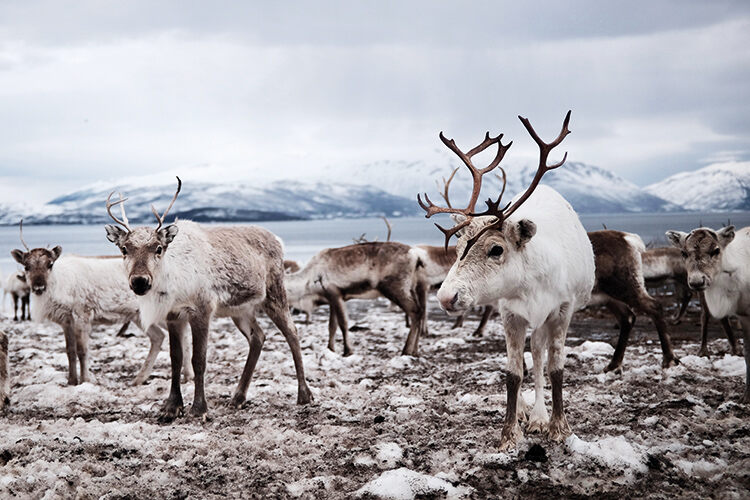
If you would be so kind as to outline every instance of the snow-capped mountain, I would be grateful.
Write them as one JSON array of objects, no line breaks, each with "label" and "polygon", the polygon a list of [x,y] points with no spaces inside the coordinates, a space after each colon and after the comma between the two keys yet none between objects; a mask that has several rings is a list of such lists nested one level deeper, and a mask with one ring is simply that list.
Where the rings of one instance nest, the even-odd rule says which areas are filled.
[{"label": "snow-capped mountain", "polygon": [[689,210],[713,211],[732,210],[750,210],[750,162],[729,162],[710,165],[695,171],[676,174],[664,180],[646,187],[644,191],[678,204]]},{"label": "snow-capped mountain", "polygon": [[[375,187],[321,182],[311,183],[291,181],[285,182],[277,181],[261,187],[236,182],[190,183],[186,182],[171,215],[198,221],[237,221],[280,220],[302,218],[354,217],[380,215],[398,216],[415,212],[415,202],[385,192]],[[26,223],[103,223],[110,220],[105,209],[105,202],[110,191],[115,189],[127,198],[126,207],[129,220],[133,222],[149,222],[154,219],[150,209],[151,204],[163,211],[173,196],[176,185],[172,183],[153,186],[144,186],[136,184],[116,185],[105,188],[100,184],[53,199],[39,210],[22,212],[16,207],[0,214],[0,224],[16,224],[22,214]],[[119,217],[119,207],[113,211]]]},{"label": "snow-capped mountain", "polygon": [[[605,169],[578,162],[566,162],[563,166],[546,174],[541,182],[558,190],[579,213],[652,212],[681,210],[679,204],[672,203],[653,194],[644,192],[641,188]],[[450,160],[441,167],[421,162],[378,162],[347,170],[356,173],[357,182],[375,185],[393,194],[412,199],[420,192],[427,192],[433,202],[441,202],[442,181],[435,183],[440,179],[449,177],[454,167],[459,169],[450,186],[450,200],[456,206],[462,206],[469,198],[472,188],[472,180],[467,168],[463,164]],[[506,200],[526,189],[536,172],[536,166],[503,163],[507,177]],[[481,200],[498,196],[502,183],[497,176],[488,175],[484,180]],[[346,174],[347,169],[329,169],[324,171],[323,175],[334,177]],[[477,209],[485,208],[478,204]]]}]

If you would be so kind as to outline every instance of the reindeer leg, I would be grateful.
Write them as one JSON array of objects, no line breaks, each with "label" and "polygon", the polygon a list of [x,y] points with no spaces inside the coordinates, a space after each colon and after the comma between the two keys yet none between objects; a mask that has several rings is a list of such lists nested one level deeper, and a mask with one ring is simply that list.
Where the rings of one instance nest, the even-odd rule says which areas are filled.
[{"label": "reindeer leg", "polygon": [[680,323],[682,318],[686,312],[690,301],[692,297],[692,292],[688,287],[681,283],[675,282],[674,284],[676,292],[678,289],[680,292],[680,309],[670,321],[670,325],[676,325]]},{"label": "reindeer leg", "polygon": [[62,325],[66,344],[66,351],[68,359],[68,385],[78,385],[77,353],[77,343],[74,325],[72,320],[68,320]]},{"label": "reindeer leg", "polygon": [[562,441],[572,432],[564,413],[562,383],[563,385],[563,372],[565,360],[564,345],[568,327],[572,316],[572,311],[568,304],[563,304],[560,309],[558,317],[554,318],[550,330],[550,336],[548,344],[548,367],[552,388],[552,415],[548,427],[548,436],[555,441]]},{"label": "reindeer leg", "polygon": [[[127,331],[130,324],[130,321],[125,321],[119,330],[116,335],[116,337],[124,337]],[[162,331],[162,337],[164,336]]]},{"label": "reindeer leg", "polygon": [[[544,355],[547,349],[547,344],[551,333],[546,323],[532,333],[531,340],[531,348],[533,363],[533,369],[535,392],[535,403],[528,419],[527,432],[544,432],[548,429],[549,417],[546,409],[544,395]],[[524,400],[520,396],[519,401]]]},{"label": "reindeer leg", "polygon": [[335,334],[338,327],[337,316],[336,310],[337,304],[335,306],[332,301],[329,305],[329,313],[328,332],[329,330],[328,348],[330,351],[335,352]]},{"label": "reindeer leg", "polygon": [[96,381],[89,371],[88,346],[91,324],[87,321],[76,321],[77,327],[75,330],[76,336],[76,346],[79,364],[80,364],[80,381],[81,383],[85,382],[96,383]]},{"label": "reindeer leg", "polygon": [[738,316],[743,330],[743,335],[744,355],[746,367],[746,383],[744,393],[741,402],[745,404],[750,404],[750,317],[746,316]]},{"label": "reindeer leg", "polygon": [[0,411],[10,404],[9,394],[10,396],[10,387],[8,369],[8,339],[6,334],[0,329]]},{"label": "reindeer leg", "polygon": [[143,384],[151,374],[156,360],[161,348],[165,335],[161,328],[153,324],[145,333],[150,338],[150,348],[146,359],[142,367],[136,376],[133,382],[135,386]]},{"label": "reindeer leg", "polygon": [[264,333],[258,324],[253,314],[242,315],[244,316],[233,317],[232,320],[248,341],[249,346],[249,350],[247,358],[239,383],[231,401],[232,406],[239,409],[246,400],[248,387],[261,352],[265,339]]},{"label": "reindeer leg", "polygon": [[720,320],[720,322],[729,342],[730,350],[731,355],[739,355],[739,350],[737,346],[736,339],[729,320],[729,317],[725,317]]},{"label": "reindeer leg", "polygon": [[313,402],[313,396],[306,382],[304,372],[303,362],[297,332],[287,305],[286,294],[282,284],[270,287],[265,309],[268,316],[280,330],[284,336],[291,350],[295,368],[298,385],[298,391],[297,404],[309,404]]},{"label": "reindeer leg", "polygon": [[698,355],[704,357],[709,357],[709,351],[707,346],[708,332],[708,323],[710,318],[710,314],[708,308],[705,298],[704,292],[700,292],[699,295],[700,299],[701,311],[701,344],[700,349]]},{"label": "reindeer leg", "polygon": [[21,306],[22,310],[21,321],[26,321],[30,319],[30,313],[28,312],[29,296],[27,295],[21,297]]},{"label": "reindeer leg", "polygon": [[454,329],[462,327],[464,322],[465,315],[461,313],[461,315],[457,317],[452,327],[450,328]]},{"label": "reindeer leg", "polygon": [[672,348],[671,341],[664,318],[663,311],[661,304],[650,296],[646,294],[644,289],[644,294],[641,295],[640,302],[640,309],[650,316],[656,328],[658,333],[663,355],[662,367],[665,368],[679,364],[679,359],[675,356]]},{"label": "reindeer leg", "polygon": [[514,449],[523,435],[518,422],[518,401],[523,375],[523,354],[527,322],[522,318],[508,313],[504,319],[507,357],[508,361],[506,379],[507,401],[505,421],[501,432],[500,451]]},{"label": "reindeer leg", "polygon": [[613,357],[609,364],[604,371],[607,372],[621,369],[625,350],[626,349],[630,333],[635,322],[635,316],[631,309],[623,302],[611,298],[606,304],[606,307],[615,315],[620,329],[618,340]]},{"label": "reindeer leg", "polygon": [[484,307],[482,316],[479,324],[476,330],[471,334],[475,337],[482,337],[487,324],[490,318],[494,311],[494,306],[488,305]]},{"label": "reindeer leg", "polygon": [[[207,308],[198,308],[196,312],[191,315],[189,321],[192,333],[192,365],[194,373],[194,396],[193,403],[189,412],[191,416],[200,418],[201,420],[206,421],[208,412],[205,396],[205,377],[208,335],[209,335],[209,324],[212,311]],[[179,380],[180,373],[178,371],[177,376]]]},{"label": "reindeer leg", "polygon": [[170,393],[159,413],[158,421],[163,422],[170,422],[182,414],[184,406],[181,393],[180,380],[181,369],[183,361],[182,338],[186,323],[183,319],[167,320],[169,338],[171,369],[171,376]]},{"label": "reindeer leg", "polygon": [[[350,345],[349,340],[348,322],[345,303],[339,294],[331,297],[329,302],[335,311],[339,328],[342,333],[344,348],[343,356],[347,356],[352,355],[353,351]],[[331,347],[329,342],[329,348]]]},{"label": "reindeer leg", "polygon": [[[180,340],[182,351],[183,359],[191,359],[191,343],[185,334],[185,329],[181,330]],[[183,363],[182,368],[182,373],[185,383],[194,379],[194,372],[192,367],[192,363]]]},{"label": "reindeer leg", "polygon": [[11,294],[12,298],[14,307],[14,321],[19,321],[17,313],[18,307],[18,295],[14,293]]}]

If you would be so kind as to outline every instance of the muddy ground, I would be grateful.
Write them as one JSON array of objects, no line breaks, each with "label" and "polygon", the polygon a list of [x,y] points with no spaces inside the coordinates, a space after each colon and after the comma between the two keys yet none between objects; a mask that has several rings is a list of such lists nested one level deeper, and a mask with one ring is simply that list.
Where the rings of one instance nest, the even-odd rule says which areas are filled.
[{"label": "muddy ground", "polygon": [[[566,415],[575,435],[558,444],[538,435],[526,435],[517,450],[508,454],[496,452],[505,408],[505,348],[500,325],[495,319],[482,339],[471,336],[477,317],[468,318],[463,328],[451,330],[452,322],[431,302],[430,337],[421,339],[420,358],[399,356],[406,334],[402,316],[381,301],[349,303],[355,354],[345,358],[327,351],[327,309],[317,310],[311,325],[299,325],[308,380],[317,400],[312,406],[297,407],[294,373],[287,345],[265,317],[260,320],[268,336],[245,406],[237,411],[228,404],[247,352],[246,342],[227,319],[215,320],[210,342],[207,387],[210,421],[203,423],[184,417],[169,425],[159,425],[155,415],[168,389],[168,354],[162,351],[152,377],[140,388],[129,385],[147,352],[147,338],[133,327],[126,338],[115,337],[117,326],[96,328],[91,340],[92,368],[98,383],[67,387],[63,335],[55,325],[18,324],[5,319],[0,326],[10,334],[12,404],[0,418],[0,497],[5,498],[341,498],[391,494],[424,498],[462,497],[473,498],[621,497],[746,498],[750,495],[750,409],[736,404],[744,387],[744,359],[731,355],[716,321],[711,323],[711,359],[698,358],[699,319],[696,303],[680,326],[671,327],[680,366],[663,370],[656,334],[648,318],[639,316],[621,374],[602,374],[617,336],[613,319],[601,309],[576,314],[568,336],[565,387]],[[531,376],[524,378],[524,398],[533,401]],[[192,399],[192,383],[182,386],[186,404]]]}]

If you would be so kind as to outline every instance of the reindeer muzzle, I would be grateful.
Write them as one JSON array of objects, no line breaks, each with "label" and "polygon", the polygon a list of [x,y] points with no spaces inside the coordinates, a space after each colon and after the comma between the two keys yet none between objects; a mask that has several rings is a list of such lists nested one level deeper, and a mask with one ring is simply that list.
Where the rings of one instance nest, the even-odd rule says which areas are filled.
[{"label": "reindeer muzzle", "polygon": [[43,294],[46,289],[46,285],[44,284],[35,284],[32,286],[32,290],[34,294],[39,295]]},{"label": "reindeer muzzle", "polygon": [[130,279],[130,287],[134,293],[140,296],[145,295],[151,288],[151,281],[149,277],[143,276],[137,276]]}]

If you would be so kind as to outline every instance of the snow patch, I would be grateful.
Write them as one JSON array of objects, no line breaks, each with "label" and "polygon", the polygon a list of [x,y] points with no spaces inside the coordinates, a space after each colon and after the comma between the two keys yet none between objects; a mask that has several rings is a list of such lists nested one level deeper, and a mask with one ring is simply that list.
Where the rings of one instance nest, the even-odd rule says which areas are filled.
[{"label": "snow patch", "polygon": [[583,360],[601,356],[610,357],[614,352],[614,348],[609,344],[605,342],[593,341],[584,341],[583,343],[575,347],[566,349],[566,354],[571,355]]},{"label": "snow patch", "polygon": [[444,494],[446,499],[458,499],[467,497],[471,490],[467,487],[455,487],[449,482],[434,476],[423,474],[404,467],[398,469],[387,471],[372,480],[354,493],[358,496],[370,495],[380,499],[399,500],[412,500],[418,496]]},{"label": "snow patch", "polygon": [[647,472],[643,453],[637,450],[624,438],[620,436],[610,436],[600,439],[592,441],[584,441],[574,434],[564,441],[568,449],[572,452],[587,456],[604,465],[611,468],[624,468],[634,472]]}]

